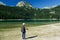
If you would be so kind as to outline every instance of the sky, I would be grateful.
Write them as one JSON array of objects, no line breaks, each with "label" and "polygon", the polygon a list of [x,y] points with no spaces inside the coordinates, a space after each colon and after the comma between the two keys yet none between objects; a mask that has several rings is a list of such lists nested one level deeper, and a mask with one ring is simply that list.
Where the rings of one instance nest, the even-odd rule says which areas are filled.
[{"label": "sky", "polygon": [[[33,7],[40,8],[45,8],[43,7],[47,8],[50,7],[54,7],[58,5],[60,5],[60,0],[25,0],[28,2],[31,4],[32,4]],[[15,5],[19,2],[23,0],[0,0],[2,2],[9,6],[17,6]]]}]

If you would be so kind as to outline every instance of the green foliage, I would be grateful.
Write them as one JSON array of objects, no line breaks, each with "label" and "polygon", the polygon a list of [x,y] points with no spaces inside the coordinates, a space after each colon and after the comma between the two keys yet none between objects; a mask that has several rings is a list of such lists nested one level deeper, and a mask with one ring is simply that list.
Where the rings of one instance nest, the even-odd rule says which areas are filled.
[{"label": "green foliage", "polygon": [[58,7],[52,8],[53,11],[55,11],[54,18],[59,19],[60,19],[60,6],[56,6]]},{"label": "green foliage", "polygon": [[[22,27],[22,22],[0,22],[0,32],[1,30],[1,29],[12,28],[17,28]],[[59,23],[60,21],[48,21],[50,20],[47,21],[43,22],[45,21],[39,22],[24,22],[26,23],[26,27],[34,27],[42,25],[50,24]]]},{"label": "green foliage", "polygon": [[[60,6],[55,7],[55,8],[48,9],[44,9],[36,8],[38,9],[34,8],[26,8],[25,6],[21,7],[13,7],[0,5],[0,19],[48,19],[52,18],[53,20],[53,18],[58,19],[60,19]],[[51,12],[51,10],[56,12],[54,14],[49,12]]]},{"label": "green foliage", "polygon": [[11,7],[0,5],[0,19],[31,19],[32,14],[33,15],[30,10],[32,10],[24,7]]}]

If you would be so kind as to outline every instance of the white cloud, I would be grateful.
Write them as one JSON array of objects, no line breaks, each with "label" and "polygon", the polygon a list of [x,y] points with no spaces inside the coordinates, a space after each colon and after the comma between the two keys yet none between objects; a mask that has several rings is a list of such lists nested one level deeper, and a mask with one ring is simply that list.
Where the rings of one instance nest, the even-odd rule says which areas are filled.
[{"label": "white cloud", "polygon": [[52,6],[48,7],[50,6],[43,7],[44,9],[48,9],[56,7],[58,5],[54,5]]},{"label": "white cloud", "polygon": [[50,7],[44,7],[42,8],[49,9],[50,9]]},{"label": "white cloud", "polygon": [[0,1],[0,5],[6,5],[6,4]]},{"label": "white cloud", "polygon": [[53,8],[57,6],[58,5],[54,5],[54,6],[51,7]]}]

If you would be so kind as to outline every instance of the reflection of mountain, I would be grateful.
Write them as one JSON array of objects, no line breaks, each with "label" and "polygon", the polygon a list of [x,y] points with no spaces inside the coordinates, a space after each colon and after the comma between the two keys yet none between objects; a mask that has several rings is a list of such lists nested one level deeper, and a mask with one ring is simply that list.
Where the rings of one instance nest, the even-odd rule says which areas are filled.
[{"label": "reflection of mountain", "polygon": [[32,7],[32,5],[27,2],[23,1],[19,2],[17,3],[19,4],[15,5],[20,7],[25,5],[27,7]]},{"label": "reflection of mountain", "polygon": [[1,2],[0,1],[0,5],[7,5],[5,3]]}]

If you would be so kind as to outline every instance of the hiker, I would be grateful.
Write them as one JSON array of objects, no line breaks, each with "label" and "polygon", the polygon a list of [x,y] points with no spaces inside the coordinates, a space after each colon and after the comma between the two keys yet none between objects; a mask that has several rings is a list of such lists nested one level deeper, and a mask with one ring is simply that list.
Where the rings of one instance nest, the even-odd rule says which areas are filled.
[{"label": "hiker", "polygon": [[21,29],[22,35],[22,39],[25,39],[26,33],[26,27],[25,23],[23,23]]}]

